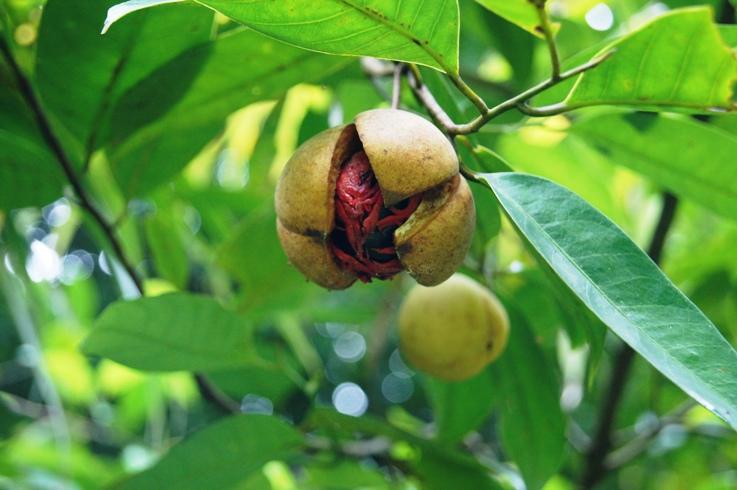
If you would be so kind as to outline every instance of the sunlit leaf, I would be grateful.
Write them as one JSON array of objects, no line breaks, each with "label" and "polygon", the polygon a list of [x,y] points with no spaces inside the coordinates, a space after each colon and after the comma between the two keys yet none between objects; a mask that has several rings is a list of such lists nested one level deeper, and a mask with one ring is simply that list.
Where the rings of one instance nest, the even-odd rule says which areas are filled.
[{"label": "sunlit leaf", "polygon": [[156,297],[114,303],[104,311],[96,321],[93,330],[83,342],[82,349],[86,354],[102,356],[136,369],[156,371],[169,371],[184,370],[203,371],[231,368],[256,363],[256,356],[251,343],[251,330],[246,320],[224,309],[211,298],[181,293],[174,293]]},{"label": "sunlit leaf", "polygon": [[[250,0],[234,2],[227,0],[195,0],[263,34],[302,48],[326,53],[344,55],[371,56],[423,64],[454,73],[458,73],[458,56],[459,16],[457,0],[427,0],[420,2],[389,2],[378,0],[327,0],[319,2],[308,0],[295,0],[272,2]],[[117,5],[106,23],[106,27],[126,13],[143,7],[140,0]],[[169,3],[173,0],[146,1],[144,6]]]},{"label": "sunlit leaf", "polygon": [[292,427],[274,416],[256,415],[236,415],[217,422],[196,433],[169,451],[155,466],[120,483],[115,487],[121,489],[152,490],[164,487],[197,490],[204,488],[232,488],[248,480],[251,475],[269,461],[287,459],[295,455],[302,442],[302,436]]},{"label": "sunlit leaf", "polygon": [[475,0],[479,3],[491,11],[510,22],[514,23],[523,29],[537,36],[542,37],[542,34],[539,29],[540,21],[537,10],[531,0]]},{"label": "sunlit leaf", "polygon": [[737,59],[732,51],[724,42],[717,27],[712,18],[712,9],[705,7],[695,7],[672,11],[665,14],[617,42],[608,49],[615,48],[615,53],[600,66],[582,75],[565,102],[573,107],[601,104],[677,107],[704,111],[733,109],[732,86],[737,79]]},{"label": "sunlit leaf", "polygon": [[549,265],[569,288],[611,329],[648,361],[687,393],[737,429],[737,353],[712,324],[663,274],[653,262],[617,227],[583,200],[560,186],[541,178],[523,174],[486,174],[486,179],[509,217],[535,250]]},{"label": "sunlit leaf", "polygon": [[581,120],[573,126],[572,131],[591,142],[613,162],[630,168],[645,175],[661,186],[666,188],[681,196],[692,200],[728,218],[737,219],[737,168],[734,164],[737,153],[737,136],[691,118],[675,116],[633,113],[629,114],[605,114]]}]

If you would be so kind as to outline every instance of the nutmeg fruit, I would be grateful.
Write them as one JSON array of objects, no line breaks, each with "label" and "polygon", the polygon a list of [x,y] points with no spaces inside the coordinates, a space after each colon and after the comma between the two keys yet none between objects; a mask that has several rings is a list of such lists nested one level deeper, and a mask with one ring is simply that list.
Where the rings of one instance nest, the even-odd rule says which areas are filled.
[{"label": "nutmeg fruit", "polygon": [[418,285],[412,288],[403,302],[399,314],[400,352],[410,365],[430,375],[448,381],[460,381],[476,375],[486,366],[501,355],[506,346],[509,333],[509,320],[505,309],[493,293],[472,279],[462,274],[455,274],[446,281],[436,287],[425,287]]},{"label": "nutmeg fruit", "polygon": [[406,110],[378,109],[360,113],[353,123],[324,131],[302,144],[287,163],[277,184],[275,200],[278,236],[289,261],[309,279],[328,289],[344,289],[358,280],[387,279],[406,269],[420,284],[433,285],[443,282],[459,267],[470,245],[475,223],[475,211],[472,194],[465,179],[459,175],[458,159],[450,142],[432,123]]}]

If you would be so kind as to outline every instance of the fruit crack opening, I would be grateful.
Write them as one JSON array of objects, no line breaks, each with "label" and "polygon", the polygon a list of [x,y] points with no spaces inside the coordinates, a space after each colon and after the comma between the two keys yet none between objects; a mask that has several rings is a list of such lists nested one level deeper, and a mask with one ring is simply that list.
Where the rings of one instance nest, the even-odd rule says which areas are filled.
[{"label": "fruit crack opening", "polygon": [[384,207],[381,191],[365,152],[359,151],[342,165],[337,181],[335,199],[336,224],[330,240],[331,250],[341,266],[353,272],[362,282],[370,282],[373,278],[386,279],[402,271],[403,267],[397,255],[394,243],[394,231],[406,221],[418,207],[422,199],[419,195],[413,196],[389,208]]}]

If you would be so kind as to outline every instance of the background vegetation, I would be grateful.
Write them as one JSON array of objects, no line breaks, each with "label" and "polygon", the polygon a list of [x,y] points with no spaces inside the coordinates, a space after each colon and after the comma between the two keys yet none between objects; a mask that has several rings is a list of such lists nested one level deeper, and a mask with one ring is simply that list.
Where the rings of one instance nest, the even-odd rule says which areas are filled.
[{"label": "background vegetation", "polygon": [[[550,0],[546,16],[529,1],[462,0],[395,2],[395,31],[353,12],[323,28],[285,26],[278,10],[289,1],[256,6],[222,0],[182,3],[133,12],[100,34],[111,0],[0,0],[0,488],[224,488],[323,489],[578,488],[729,489],[737,487],[737,355],[727,343],[737,342],[737,225],[737,117],[733,116],[737,37],[734,6],[726,1]],[[390,105],[393,93],[402,107],[435,117],[440,127],[452,135],[465,165],[484,174],[474,189],[480,221],[463,271],[495,290],[511,313],[511,340],[506,354],[479,376],[463,383],[443,383],[409,369],[397,349],[396,310],[412,281],[406,277],[330,293],[308,283],[287,262],[275,236],[273,182],[296,146],[323,129],[350,121],[360,111]],[[290,0],[299,12],[329,16],[334,3]],[[718,332],[625,237],[624,231],[711,320]],[[328,54],[379,56],[407,64]],[[493,173],[510,169],[550,179]],[[386,9],[379,1],[357,3]]]}]

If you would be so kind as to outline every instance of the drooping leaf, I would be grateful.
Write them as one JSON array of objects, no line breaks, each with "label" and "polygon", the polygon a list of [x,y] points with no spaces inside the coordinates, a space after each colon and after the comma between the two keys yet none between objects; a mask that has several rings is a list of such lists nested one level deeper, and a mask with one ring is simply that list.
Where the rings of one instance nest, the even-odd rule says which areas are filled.
[{"label": "drooping leaf", "polygon": [[567,97],[566,103],[574,107],[605,104],[615,104],[639,106],[684,108],[704,111],[733,109],[732,87],[737,78],[737,59],[732,51],[724,42],[717,27],[712,18],[712,10],[706,7],[692,7],[673,11],[665,14],[613,44],[609,49],[615,49],[614,54],[600,66],[583,74]]},{"label": "drooping leaf", "polygon": [[[457,0],[425,0],[421,2],[389,2],[378,0],[327,0],[316,2],[309,0],[295,0],[272,2],[249,0],[236,2],[227,0],[195,0],[265,35],[302,48],[331,54],[379,57],[427,65],[452,73],[458,73],[458,56],[459,16]],[[114,22],[127,12],[136,10],[142,6],[141,0],[134,0],[116,6],[109,20]],[[144,2],[145,6],[168,3],[172,0],[151,0]]]},{"label": "drooping leaf", "polygon": [[509,310],[510,316],[510,336],[507,348],[498,361],[490,366],[490,385],[485,389],[497,391],[501,418],[500,426],[502,443],[512,460],[519,466],[528,488],[539,489],[558,469],[562,462],[565,443],[565,422],[559,402],[560,395],[559,382],[555,375],[555,368],[536,342],[531,330],[521,316],[513,310]]},{"label": "drooping leaf", "polygon": [[211,298],[183,293],[174,293],[161,296],[130,301],[118,301],[106,309],[96,321],[93,330],[83,342],[82,349],[86,354],[102,356],[136,369],[155,371],[203,371],[232,368],[257,363],[258,361],[251,342],[251,328],[246,320],[224,309]]},{"label": "drooping leaf", "polygon": [[214,41],[196,46],[159,68],[124,94],[112,112],[107,138],[109,155],[116,176],[125,194],[129,196],[144,194],[169,179],[183,168],[195,154],[221,130],[228,115],[252,102],[280,97],[290,87],[298,83],[316,81],[344,66],[347,60],[310,53],[273,41],[249,30],[240,29],[221,36]]},{"label": "drooping leaf", "polygon": [[147,241],[154,264],[159,277],[167,280],[181,290],[186,289],[187,281],[189,274],[189,260],[185,246],[182,240],[182,235],[176,213],[170,208],[158,209],[155,214],[146,218],[144,227]]},{"label": "drooping leaf", "polygon": [[295,455],[302,443],[302,436],[293,427],[273,416],[252,414],[232,416],[206,427],[170,450],[155,466],[120,483],[115,487],[121,489],[152,490],[164,487],[191,490],[206,488],[233,488],[246,481],[265,464],[270,461],[287,459]]},{"label": "drooping leaf", "polygon": [[537,36],[542,37],[541,32],[536,28],[540,25],[540,20],[536,8],[531,0],[476,0],[481,5],[508,21]]},{"label": "drooping leaf", "polygon": [[486,179],[509,217],[535,250],[548,264],[568,287],[611,329],[649,362],[688,394],[737,429],[737,353],[707,318],[671,283],[651,260],[617,227],[578,196],[551,182],[530,174],[486,174]]},{"label": "drooping leaf", "polygon": [[737,219],[737,169],[734,164],[737,153],[737,136],[692,118],[667,115],[634,113],[630,114],[604,114],[581,120],[572,127],[572,131],[593,143],[613,162],[630,168],[645,175],[661,186],[681,196],[692,200],[728,218]]}]

